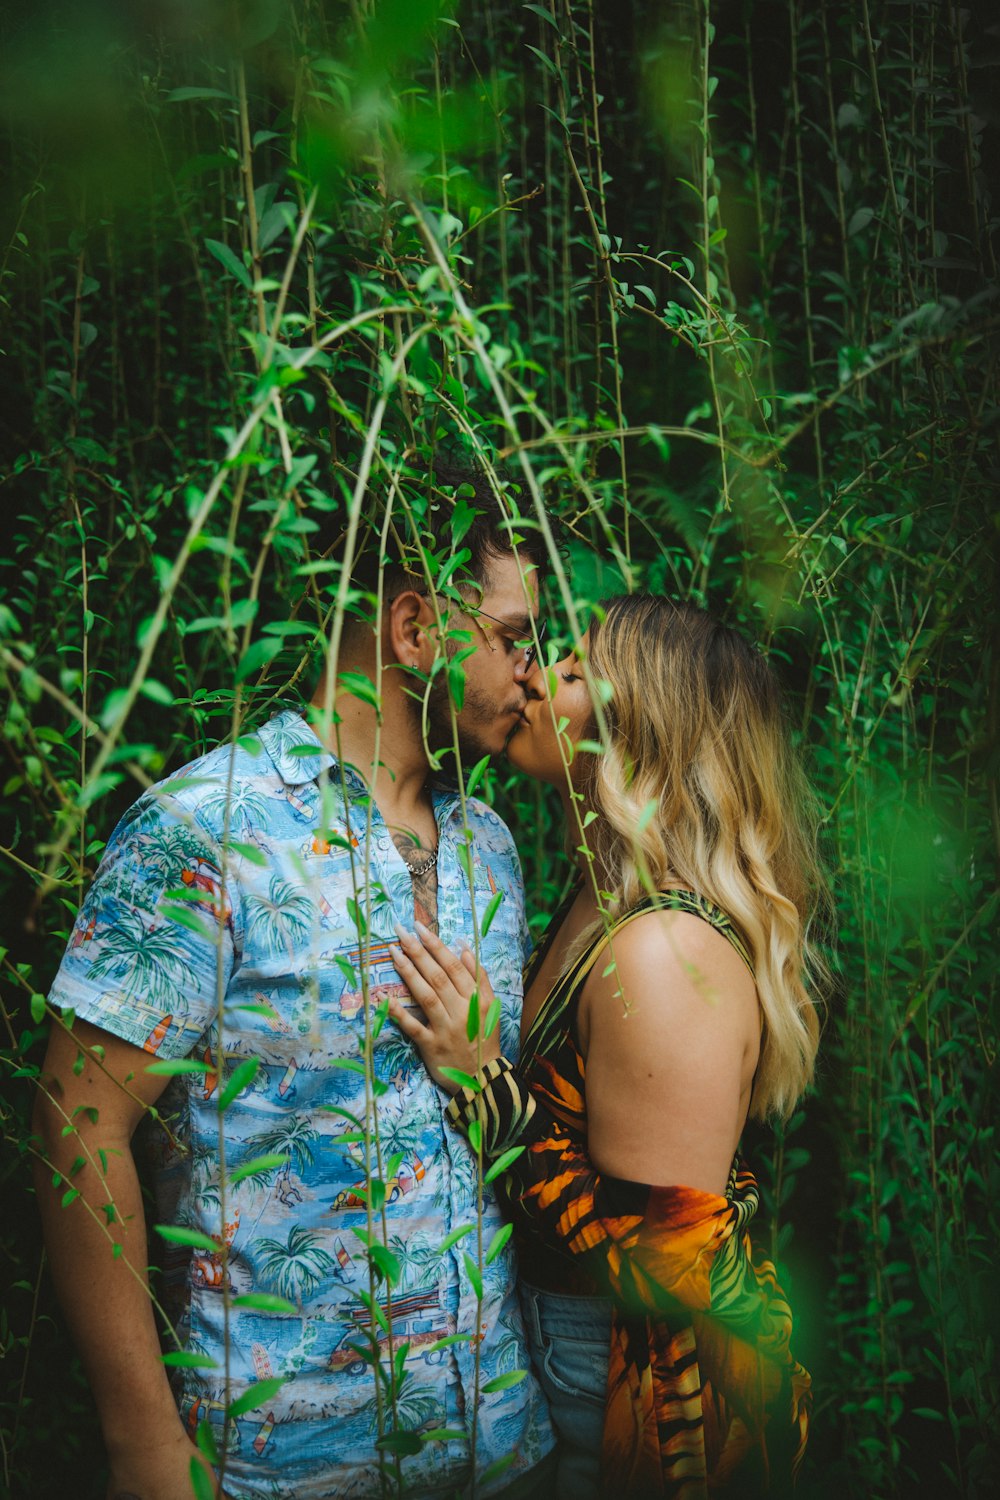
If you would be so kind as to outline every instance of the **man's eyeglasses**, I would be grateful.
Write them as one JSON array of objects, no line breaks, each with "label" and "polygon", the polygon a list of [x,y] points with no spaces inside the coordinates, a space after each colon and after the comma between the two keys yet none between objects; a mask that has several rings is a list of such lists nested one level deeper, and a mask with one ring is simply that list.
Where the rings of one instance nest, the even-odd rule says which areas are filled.
[{"label": "man's eyeglasses", "polygon": [[[477,607],[469,605],[465,607],[465,612],[477,618],[485,618],[505,631],[505,638],[513,649],[519,649],[524,651],[523,671],[529,671],[537,658],[539,649],[546,638],[547,622],[543,620],[536,624],[537,646],[535,640],[513,639],[513,633],[516,628],[510,622],[500,619]],[[484,632],[489,642],[488,633]]]},{"label": "man's eyeglasses", "polygon": [[[518,636],[518,627],[491,614],[471,604],[466,604],[463,612],[477,618],[483,618],[500,627],[506,633],[504,638],[513,650],[519,649],[524,652],[523,671],[530,671],[538,656],[539,650],[546,638],[547,622],[543,620],[536,621],[537,647],[534,640],[525,640],[523,636]],[[491,651],[496,649],[490,641],[488,631],[483,632]],[[391,605],[399,595],[393,595],[385,602]],[[428,592],[424,587],[415,591],[424,595]]]}]

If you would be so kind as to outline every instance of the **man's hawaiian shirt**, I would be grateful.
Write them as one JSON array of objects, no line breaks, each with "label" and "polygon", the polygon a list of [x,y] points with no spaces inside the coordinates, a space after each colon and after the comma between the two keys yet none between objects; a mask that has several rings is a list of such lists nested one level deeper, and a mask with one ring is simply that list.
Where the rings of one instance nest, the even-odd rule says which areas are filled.
[{"label": "man's hawaiian shirt", "polygon": [[[406,867],[360,777],[333,761],[299,713],[286,710],[253,735],[205,755],[143,796],[117,827],[79,917],[51,994],[52,1001],[163,1060],[189,1059],[202,1066],[173,1079],[161,1104],[185,1150],[158,1149],[160,1218],[213,1237],[218,1250],[162,1246],[161,1263],[180,1285],[179,1324],[184,1349],[214,1357],[219,1367],[178,1370],[180,1413],[192,1432],[259,1381],[286,1380],[230,1425],[224,1488],[236,1500],[382,1495],[451,1493],[469,1481],[472,1428],[480,1493],[488,1496],[540,1461],[553,1442],[542,1396],[532,1374],[510,1385],[502,1377],[528,1369],[509,1245],[483,1265],[502,1220],[487,1188],[479,1253],[476,1227],[439,1253],[445,1237],[477,1222],[477,1165],[464,1139],[444,1124],[445,1097],[430,1080],[413,1048],[389,1020],[379,1026],[387,991],[403,992],[386,949],[396,921],[412,926],[414,896]],[[439,931],[446,944],[469,938],[493,904],[480,955],[502,1005],[502,1050],[516,1057],[525,930],[519,861],[507,826],[481,801],[467,801],[473,883],[457,793],[434,792],[439,835]],[[376,1445],[380,1429],[442,1433],[401,1458]],[[372,1368],[376,1345],[384,1375],[398,1361],[395,1404]],[[372,1282],[364,1249],[370,1238],[390,1279]],[[269,1312],[240,1300],[262,1293],[295,1309]],[[230,1359],[228,1391],[222,1373],[227,1316]],[[219,1121],[225,1130],[225,1182],[220,1175]],[[495,1475],[485,1472],[512,1452],[515,1465]]]}]

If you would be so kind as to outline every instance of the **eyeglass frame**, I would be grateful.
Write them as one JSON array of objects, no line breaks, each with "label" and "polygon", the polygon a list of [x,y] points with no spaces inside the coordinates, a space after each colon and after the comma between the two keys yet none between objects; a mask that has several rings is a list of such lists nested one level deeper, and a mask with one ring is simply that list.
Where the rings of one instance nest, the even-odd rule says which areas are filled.
[{"label": "eyeglass frame", "polygon": [[[535,630],[537,638],[537,645],[532,638],[524,648],[524,660],[522,668],[524,672],[530,671],[537,660],[547,635],[547,620],[535,621]],[[463,604],[462,612],[474,616],[481,616],[509,631],[514,629],[511,622],[500,619],[472,604]],[[483,633],[491,652],[497,650],[490,641],[488,634],[484,631]],[[396,594],[386,600],[386,604],[392,604],[400,595]],[[429,592],[425,587],[413,591],[425,595]]]},{"label": "eyeglass frame", "polygon": [[[524,648],[524,661],[522,670],[526,672],[531,670],[538,656],[547,634],[547,620],[536,621],[537,646],[534,639],[529,640]],[[481,616],[509,631],[514,629],[510,622],[495,617],[477,606],[469,605],[463,608],[463,612],[476,616]],[[492,646],[487,635],[487,643],[494,652],[496,647]]]}]

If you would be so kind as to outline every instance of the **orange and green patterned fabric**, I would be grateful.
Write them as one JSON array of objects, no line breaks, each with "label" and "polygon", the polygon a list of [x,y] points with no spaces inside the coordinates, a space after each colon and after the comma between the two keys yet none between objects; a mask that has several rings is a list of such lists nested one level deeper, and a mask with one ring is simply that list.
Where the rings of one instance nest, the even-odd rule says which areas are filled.
[{"label": "orange and green patterned fabric", "polygon": [[[585,1066],[576,1040],[576,1016],[582,985],[609,938],[602,931],[549,992],[524,1042],[520,1066],[502,1058],[489,1064],[449,1107],[451,1121],[465,1130],[477,1121],[487,1159],[521,1148],[499,1185],[523,1246],[526,1278],[555,1291],[585,1291],[614,1300],[602,1462],[602,1483],[607,1496],[696,1500],[720,1494],[744,1500],[788,1492],[804,1452],[811,1399],[809,1375],[790,1354],[792,1316],[770,1261],[753,1257],[748,1229],[760,1202],[755,1178],[739,1157],[733,1163],[724,1197],[683,1186],[655,1187],[598,1173],[587,1155]],[[657,907],[686,911],[708,921],[727,937],[753,972],[746,946],[723,912],[696,894],[672,889],[636,906],[612,927],[610,937],[638,916]]]}]

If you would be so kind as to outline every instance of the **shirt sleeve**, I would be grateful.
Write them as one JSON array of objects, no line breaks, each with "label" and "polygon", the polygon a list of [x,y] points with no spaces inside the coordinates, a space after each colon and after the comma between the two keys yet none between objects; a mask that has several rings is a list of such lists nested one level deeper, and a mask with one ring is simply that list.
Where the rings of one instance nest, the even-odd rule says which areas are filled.
[{"label": "shirt sleeve", "polygon": [[223,882],[221,856],[211,834],[166,786],[150,790],[131,808],[114,830],[95,878],[80,911],[49,996],[52,1003],[146,1051],[171,1060],[188,1054],[213,1022],[233,968],[238,915],[235,883]]}]

